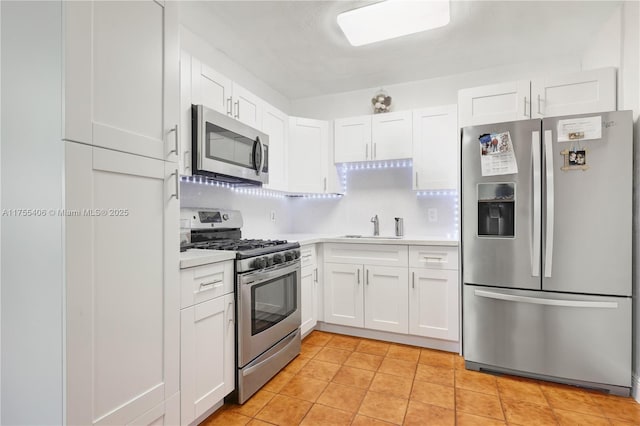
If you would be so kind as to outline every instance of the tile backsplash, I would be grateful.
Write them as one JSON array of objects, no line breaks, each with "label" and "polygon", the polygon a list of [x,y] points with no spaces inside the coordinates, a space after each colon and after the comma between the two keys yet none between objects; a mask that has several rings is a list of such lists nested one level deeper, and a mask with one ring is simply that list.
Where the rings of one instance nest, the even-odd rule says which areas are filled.
[{"label": "tile backsplash", "polygon": [[380,222],[380,235],[394,235],[394,217],[402,217],[404,221],[404,233],[408,236],[426,236],[450,239],[458,239],[458,196],[450,190],[420,197],[412,188],[412,168],[351,170],[347,174],[347,192],[343,197],[335,199],[313,198],[278,198],[239,193],[226,188],[187,182],[181,184],[181,206],[236,209],[241,211],[244,217],[243,236],[267,237],[271,235],[295,233],[349,234],[371,235],[373,231],[372,217],[377,214]]}]

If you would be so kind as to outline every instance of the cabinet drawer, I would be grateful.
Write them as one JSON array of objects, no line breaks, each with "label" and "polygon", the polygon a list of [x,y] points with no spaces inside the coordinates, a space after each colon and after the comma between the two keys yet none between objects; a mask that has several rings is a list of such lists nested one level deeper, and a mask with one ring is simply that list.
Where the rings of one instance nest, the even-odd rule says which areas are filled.
[{"label": "cabinet drawer", "polygon": [[316,265],[317,261],[317,253],[315,244],[311,244],[307,245],[301,246],[300,253],[301,251],[301,267],[303,268],[307,266],[312,266]]},{"label": "cabinet drawer", "polygon": [[438,246],[409,246],[409,267],[418,268],[457,270],[458,268],[458,247]]},{"label": "cabinet drawer", "polygon": [[368,264],[380,266],[408,266],[408,247],[403,245],[369,244],[345,244],[337,243],[335,244],[325,244],[325,262],[356,264]]},{"label": "cabinet drawer", "polygon": [[225,261],[181,270],[181,309],[234,291],[234,274],[233,261]]}]

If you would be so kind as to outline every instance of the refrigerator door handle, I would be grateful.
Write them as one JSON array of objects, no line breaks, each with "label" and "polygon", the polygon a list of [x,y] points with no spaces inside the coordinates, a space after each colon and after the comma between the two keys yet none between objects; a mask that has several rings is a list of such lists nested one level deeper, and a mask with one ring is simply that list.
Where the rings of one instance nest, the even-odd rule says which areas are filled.
[{"label": "refrigerator door handle", "polygon": [[544,135],[545,158],[546,164],[546,229],[545,244],[544,277],[552,277],[553,244],[554,228],[554,172],[553,159],[552,134],[552,130],[545,130]]},{"label": "refrigerator door handle", "polygon": [[531,262],[531,274],[535,277],[539,276],[540,270],[541,231],[541,183],[540,132],[534,131],[532,134],[531,146],[532,156],[533,180],[533,213],[532,218],[533,222],[532,233]]},{"label": "refrigerator door handle", "polygon": [[550,299],[526,296],[522,296],[502,293],[498,293],[481,290],[475,290],[473,295],[480,297],[515,302],[519,302],[532,304],[565,307],[590,308],[595,308],[616,309],[619,307],[617,302],[598,302],[590,301],[570,300]]}]

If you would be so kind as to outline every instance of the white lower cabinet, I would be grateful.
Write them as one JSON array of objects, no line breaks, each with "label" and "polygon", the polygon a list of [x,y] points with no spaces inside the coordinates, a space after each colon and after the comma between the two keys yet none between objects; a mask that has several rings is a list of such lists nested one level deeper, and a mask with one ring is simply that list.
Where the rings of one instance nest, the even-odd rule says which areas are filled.
[{"label": "white lower cabinet", "polygon": [[409,291],[409,334],[448,340],[458,340],[459,323],[458,316],[458,272],[454,270],[439,270],[411,268],[411,287]]},{"label": "white lower cabinet", "polygon": [[318,320],[318,270],[316,258],[316,248],[315,244],[309,244],[301,247],[301,332],[303,336],[313,329],[316,325]]},{"label": "white lower cabinet", "polygon": [[[197,269],[206,269],[220,265],[220,271],[228,270],[224,267],[227,263],[232,266],[232,261],[182,270],[181,286],[189,290],[194,289],[199,293],[211,292],[211,298],[181,309],[181,358],[180,362],[181,380],[181,424],[190,425],[235,389],[235,359],[234,324],[235,310],[233,288],[233,274],[221,272],[213,281],[210,275],[197,273]],[[226,289],[226,294],[213,297],[221,289]],[[220,286],[214,285],[219,281]]]},{"label": "white lower cabinet", "polygon": [[[164,412],[169,400],[179,392],[179,321],[178,232],[179,202],[177,198],[175,164],[151,158],[65,141],[65,173],[66,343],[66,423],[82,425],[142,424],[144,419],[155,422],[169,413]],[[140,423],[136,420],[148,414]]]},{"label": "white lower cabinet", "polygon": [[457,247],[417,246],[411,246],[409,250],[410,281],[409,296],[409,334],[447,340],[459,340],[459,301],[458,256]]},{"label": "white lower cabinet", "polygon": [[[408,333],[408,294],[407,246],[390,245],[327,244],[325,248],[324,293],[324,321],[334,324],[400,333]],[[353,262],[363,261],[367,260],[367,264]]]},{"label": "white lower cabinet", "polygon": [[365,281],[364,290],[364,328],[399,333],[408,333],[408,319],[407,315],[408,307],[408,289],[407,285],[408,273],[406,268],[365,265],[364,270]]},{"label": "white lower cabinet", "polygon": [[345,264],[335,263],[325,263],[324,292],[324,321],[328,323],[356,327],[364,327],[364,294],[362,288],[362,281],[363,269],[362,265]]},{"label": "white lower cabinet", "polygon": [[180,393],[178,392],[157,406],[143,414],[132,422],[127,425],[129,426],[174,426],[180,424]]},{"label": "white lower cabinet", "polygon": [[[325,244],[324,257],[324,323],[458,342],[459,336],[459,321],[458,248],[449,246],[415,246],[359,244],[337,244]],[[366,263],[351,263],[359,260]]]}]

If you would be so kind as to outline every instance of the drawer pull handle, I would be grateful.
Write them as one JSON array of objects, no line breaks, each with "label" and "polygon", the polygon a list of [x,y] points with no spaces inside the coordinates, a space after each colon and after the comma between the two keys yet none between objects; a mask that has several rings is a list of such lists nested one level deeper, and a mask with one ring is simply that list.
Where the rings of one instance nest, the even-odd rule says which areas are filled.
[{"label": "drawer pull handle", "polygon": [[307,254],[302,256],[303,259],[307,258],[311,258],[312,256],[311,254]]},{"label": "drawer pull handle", "polygon": [[444,258],[440,257],[433,257],[425,256],[424,258],[426,263],[445,263]]},{"label": "drawer pull handle", "polygon": [[200,286],[201,289],[205,287],[209,287],[214,285],[217,284],[221,283],[224,281],[221,279],[217,279],[219,280],[210,281],[212,282],[201,283]]}]

